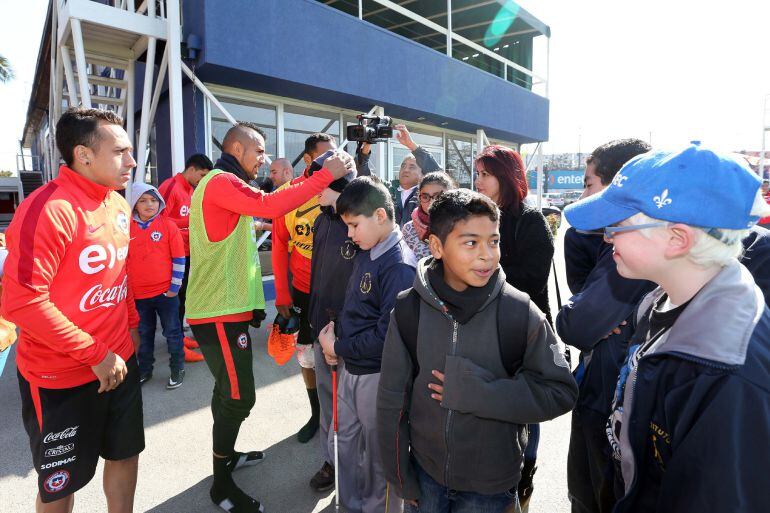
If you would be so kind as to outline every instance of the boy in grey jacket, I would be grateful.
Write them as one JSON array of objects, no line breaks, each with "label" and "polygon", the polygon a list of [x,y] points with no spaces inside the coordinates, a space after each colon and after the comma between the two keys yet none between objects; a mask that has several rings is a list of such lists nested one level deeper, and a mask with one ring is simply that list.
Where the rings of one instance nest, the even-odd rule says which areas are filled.
[{"label": "boy in grey jacket", "polygon": [[578,394],[560,343],[543,316],[526,295],[507,284],[499,263],[499,211],[494,203],[483,195],[463,189],[442,194],[430,210],[431,224],[430,247],[434,258],[421,261],[412,289],[401,294],[391,318],[383,354],[377,402],[378,434],[386,479],[395,492],[405,500],[405,512],[501,512],[518,501],[516,491],[526,442],[525,424],[549,420],[571,410]]}]

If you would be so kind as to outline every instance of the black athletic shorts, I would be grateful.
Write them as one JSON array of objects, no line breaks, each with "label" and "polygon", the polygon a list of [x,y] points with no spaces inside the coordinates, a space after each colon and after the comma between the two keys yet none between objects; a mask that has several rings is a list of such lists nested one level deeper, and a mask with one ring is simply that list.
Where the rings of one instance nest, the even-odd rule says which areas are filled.
[{"label": "black athletic shorts", "polygon": [[296,289],[292,289],[292,298],[295,309],[299,311],[300,325],[297,339],[297,343],[308,345],[313,343],[312,330],[309,321],[309,295]]},{"label": "black athletic shorts", "polygon": [[124,382],[111,392],[97,393],[100,383],[96,381],[75,387],[62,389],[45,389],[31,384],[18,372],[18,377],[22,403],[22,417],[29,439],[35,469],[38,474],[38,486],[42,502],[47,503],[64,498],[80,489],[92,479],[100,456],[107,460],[122,460],[139,454],[145,447],[141,390],[139,383],[139,373],[136,359],[133,355],[126,363],[128,372]]}]

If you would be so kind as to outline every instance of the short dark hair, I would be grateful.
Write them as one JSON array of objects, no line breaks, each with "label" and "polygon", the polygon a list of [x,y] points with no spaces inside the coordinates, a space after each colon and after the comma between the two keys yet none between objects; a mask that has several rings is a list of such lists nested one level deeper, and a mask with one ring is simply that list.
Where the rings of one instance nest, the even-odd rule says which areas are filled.
[{"label": "short dark hair", "polygon": [[471,217],[478,216],[488,217],[492,221],[498,224],[500,216],[499,208],[491,199],[477,192],[466,189],[456,189],[445,192],[438,197],[430,208],[430,232],[438,237],[443,243],[459,221],[463,221]]},{"label": "short dark hair", "polygon": [[95,144],[99,143],[99,137],[98,129],[101,124],[111,124],[123,126],[124,120],[113,111],[91,108],[90,109],[73,107],[66,110],[56,124],[56,145],[67,166],[71,166],[74,160],[74,148],[80,144],[93,149]]},{"label": "short dark hair", "polygon": [[202,154],[192,154],[187,160],[185,164],[185,168],[193,167],[197,169],[202,169],[211,170],[214,166],[212,162],[206,155]]},{"label": "short dark hair", "polygon": [[304,149],[304,154],[310,155],[316,149],[317,145],[321,142],[334,142],[334,138],[326,133],[313,133],[305,140]]},{"label": "short dark hair", "polygon": [[451,176],[442,171],[435,171],[424,175],[419,184],[418,189],[419,191],[425,186],[429,184],[437,184],[448,190],[457,188],[457,184]]},{"label": "short dark hair", "polygon": [[237,121],[235,125],[229,129],[225,137],[229,134],[230,130],[241,128],[245,128],[250,129],[256,132],[267,142],[267,135],[265,131],[256,124],[252,122],[242,121]]},{"label": "short dark hair", "polygon": [[603,185],[609,185],[623,165],[636,156],[648,152],[652,149],[649,144],[639,139],[630,138],[616,140],[606,143],[596,148],[586,160],[586,164],[595,164],[595,173],[599,178]]},{"label": "short dark hair", "polygon": [[378,208],[383,208],[390,220],[394,220],[394,213],[395,209],[393,201],[388,190],[381,182],[373,180],[370,176],[362,176],[354,179],[347,185],[338,198],[336,202],[337,213],[341,216],[345,214],[354,216],[359,215],[371,217]]}]

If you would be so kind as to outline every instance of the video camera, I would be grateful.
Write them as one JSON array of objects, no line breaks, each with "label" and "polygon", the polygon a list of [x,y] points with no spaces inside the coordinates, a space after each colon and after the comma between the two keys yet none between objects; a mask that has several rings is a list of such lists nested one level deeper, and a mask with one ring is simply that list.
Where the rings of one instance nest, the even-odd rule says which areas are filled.
[{"label": "video camera", "polygon": [[392,118],[385,116],[371,116],[362,114],[357,116],[358,124],[347,127],[347,139],[350,141],[370,143],[385,142],[393,136]]}]

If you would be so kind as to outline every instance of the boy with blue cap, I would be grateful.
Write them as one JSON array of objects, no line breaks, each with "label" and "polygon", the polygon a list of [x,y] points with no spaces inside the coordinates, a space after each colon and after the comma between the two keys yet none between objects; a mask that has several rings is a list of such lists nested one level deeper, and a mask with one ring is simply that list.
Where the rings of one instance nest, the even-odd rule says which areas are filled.
[{"label": "boy with blue cap", "polygon": [[764,471],[770,448],[770,312],[750,273],[737,260],[742,248],[741,241],[758,219],[770,211],[759,193],[760,179],[740,162],[694,143],[677,152],[650,152],[628,161],[605,191],[568,207],[564,213],[571,225],[580,230],[603,229],[606,238],[613,243],[618,272],[625,277],[651,280],[659,285],[638,307],[636,332],[629,345],[628,356],[620,374],[606,433],[621,468],[625,494],[614,509],[615,513],[637,512],[770,511],[770,475]]}]

